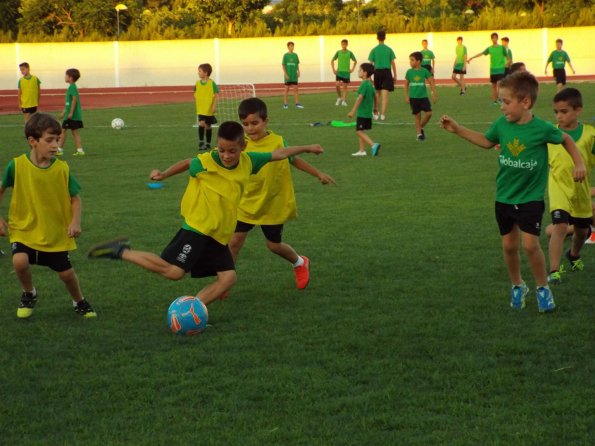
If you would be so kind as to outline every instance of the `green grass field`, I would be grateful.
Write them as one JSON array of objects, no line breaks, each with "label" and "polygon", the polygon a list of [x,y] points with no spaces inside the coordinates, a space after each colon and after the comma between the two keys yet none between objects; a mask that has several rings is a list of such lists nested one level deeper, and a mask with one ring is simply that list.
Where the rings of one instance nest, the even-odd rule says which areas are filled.
[{"label": "green grass field", "polygon": [[[470,87],[468,95],[460,98],[456,89],[443,87],[424,143],[416,142],[412,119],[400,88],[393,96],[388,122],[375,125],[370,134],[383,145],[379,158],[351,158],[357,147],[353,128],[309,127],[310,122],[346,119],[347,109],[335,106],[333,94],[302,96],[306,110],[281,110],[281,98],[268,98],[272,130],[284,135],[290,144],[321,143],[327,152],[320,156],[304,155],[305,159],[335,177],[338,187],[323,186],[309,175],[293,170],[300,218],[287,224],[283,239],[312,260],[312,280],[306,291],[296,291],[291,266],[267,251],[260,231],[252,232],[237,264],[239,280],[229,299],[209,306],[211,328],[193,339],[169,334],[165,318],[168,305],[177,296],[196,293],[207,281],[189,279],[172,283],[123,262],[86,259],[85,252],[96,241],[127,234],[136,248],[159,253],[180,226],[179,203],[186,181],[184,174],[167,180],[166,188],[150,191],[145,185],[149,171],[195,155],[196,138],[191,104],[86,111],[82,135],[87,157],[74,158],[71,138],[64,157],[83,186],[83,232],[72,258],[86,296],[99,314],[95,321],[76,317],[61,283],[54,272],[34,266],[34,280],[41,298],[30,321],[16,319],[20,290],[8,255],[0,259],[0,445],[556,445],[592,445],[595,438],[595,246],[584,247],[585,271],[571,274],[553,291],[559,308],[553,315],[538,315],[532,274],[523,260],[524,276],[532,290],[527,308],[518,314],[509,308],[509,285],[493,210],[498,151],[483,151],[438,128],[438,116],[445,113],[482,132],[500,113],[490,102],[488,87]],[[25,149],[20,115],[0,116],[2,166]],[[550,102],[555,87],[543,85],[535,114],[553,120]],[[583,121],[592,122],[595,84],[579,84],[587,102]],[[128,126],[119,132],[108,127],[112,117],[122,117]],[[0,208],[6,218],[9,193]],[[2,239],[0,248],[9,253],[8,240]]]}]

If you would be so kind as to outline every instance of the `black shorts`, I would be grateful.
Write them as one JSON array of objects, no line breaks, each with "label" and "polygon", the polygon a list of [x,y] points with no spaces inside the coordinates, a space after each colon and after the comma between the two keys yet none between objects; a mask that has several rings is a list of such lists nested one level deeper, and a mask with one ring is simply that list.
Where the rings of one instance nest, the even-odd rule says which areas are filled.
[{"label": "black shorts", "polygon": [[434,75],[433,70],[431,65],[422,65],[420,66],[430,72],[430,74]]},{"label": "black shorts", "polygon": [[410,105],[412,112],[413,115],[415,115],[421,112],[421,111],[428,112],[432,111],[431,104],[428,98],[424,98],[410,98]]},{"label": "black shorts", "polygon": [[517,225],[523,232],[539,236],[541,229],[541,223],[545,207],[544,201],[534,201],[516,205],[495,202],[495,210],[496,218],[499,228],[500,234],[505,235],[509,233],[513,230],[514,225]]},{"label": "black shorts", "polygon": [[555,224],[567,223],[565,224],[573,225],[578,228],[589,228],[592,222],[592,218],[579,218],[571,216],[567,211],[558,209],[551,212],[552,223]]},{"label": "black shorts", "polygon": [[357,117],[356,120],[356,131],[361,131],[368,130],[372,128],[372,120],[371,118]]},{"label": "black shorts", "polygon": [[180,229],[161,254],[161,258],[170,264],[175,265],[190,273],[193,278],[216,276],[218,272],[231,270],[235,270],[234,263],[228,245],[222,245],[212,238],[186,229]]},{"label": "black shorts", "polygon": [[376,90],[381,90],[394,91],[394,84],[392,75],[392,71],[389,69],[376,69],[374,72],[374,85]]},{"label": "black shorts", "polygon": [[501,81],[505,76],[505,74],[494,74],[490,75],[490,82],[493,84],[495,84]]},{"label": "black shorts", "polygon": [[[281,243],[284,224],[278,224],[276,225],[260,225],[262,231],[264,235],[267,240],[273,243]],[[236,227],[235,232],[240,233],[246,233],[256,226],[256,225],[240,221],[238,221]]]},{"label": "black shorts", "polygon": [[344,77],[337,75],[336,76],[336,81],[344,83],[350,83],[350,78],[348,77]]},{"label": "black shorts", "polygon": [[209,126],[217,123],[217,120],[215,116],[201,115],[199,113],[198,117],[198,121],[201,122],[205,122],[205,124],[209,125]]},{"label": "black shorts", "polygon": [[511,74],[512,72],[510,67],[506,67],[505,69],[504,76],[505,77]]},{"label": "black shorts", "polygon": [[466,74],[466,70],[464,69],[453,69],[453,74],[464,74],[462,75]]},{"label": "black shorts", "polygon": [[25,113],[32,114],[36,112],[38,107],[36,105],[35,107],[23,108],[21,108],[22,113]]},{"label": "black shorts", "polygon": [[562,69],[554,69],[553,72],[556,82],[556,84],[560,84],[565,85],[566,83],[566,73],[564,68],[560,68]]},{"label": "black shorts", "polygon": [[285,81],[285,85],[288,86],[293,85],[297,86],[298,85],[298,81]]},{"label": "black shorts", "polygon": [[12,252],[13,256],[18,253],[23,253],[28,254],[29,264],[34,265],[46,266],[57,272],[62,272],[71,269],[72,267],[70,260],[68,251],[52,252],[48,252],[36,250],[18,242],[14,242],[12,245]]},{"label": "black shorts", "polygon": [[67,119],[63,121],[62,126],[63,129],[69,129],[74,130],[79,129],[84,127],[83,122],[79,120],[77,120]]}]

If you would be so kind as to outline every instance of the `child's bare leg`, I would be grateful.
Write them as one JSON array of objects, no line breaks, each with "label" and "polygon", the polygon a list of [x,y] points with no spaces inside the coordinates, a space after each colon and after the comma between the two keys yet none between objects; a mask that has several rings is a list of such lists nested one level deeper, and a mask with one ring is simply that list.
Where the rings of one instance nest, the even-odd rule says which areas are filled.
[{"label": "child's bare leg", "polygon": [[537,287],[547,286],[547,277],[545,257],[539,242],[539,236],[523,232],[522,235],[523,247],[533,274],[535,278]]},{"label": "child's bare leg", "polygon": [[425,112],[425,114],[422,120],[420,125],[422,129],[425,128],[425,127],[429,121],[432,115],[432,111],[427,111],[429,112]]},{"label": "child's bare leg", "polygon": [[341,89],[342,85],[342,82],[338,81],[336,81],[336,87],[337,97],[340,98],[342,97]]},{"label": "child's bare leg", "polygon": [[298,90],[298,86],[296,85],[295,84],[293,89],[294,93],[294,103],[297,104],[299,103]]},{"label": "child's bare leg", "polygon": [[496,82],[497,83],[492,83],[492,98],[494,102],[498,100],[498,83]]},{"label": "child's bare leg", "polygon": [[520,244],[520,229],[515,225],[511,232],[502,236],[502,244],[504,259],[512,285],[517,285],[521,284],[523,280],[522,280],[520,264],[520,254],[519,250]]},{"label": "child's bare leg", "polygon": [[77,149],[82,148],[80,134],[78,130],[79,129],[72,129],[72,133],[75,144],[75,148]]},{"label": "child's bare leg", "polygon": [[179,280],[183,278],[186,272],[181,268],[175,265],[173,265],[167,262],[159,256],[153,253],[142,251],[126,249],[122,253],[121,259],[139,266],[147,270],[158,274],[170,280]]},{"label": "child's bare leg", "polygon": [[12,256],[13,267],[20,283],[22,287],[25,292],[32,292],[34,288],[32,280],[32,275],[29,263],[28,255],[24,253],[17,253]]},{"label": "child's bare leg", "polygon": [[217,279],[203,288],[198,294],[197,297],[206,305],[220,298],[226,292],[233,287],[237,280],[237,276],[235,270],[228,270],[228,271],[217,272]]},{"label": "child's bare leg", "polygon": [[346,83],[342,83],[342,97],[343,101],[346,101],[348,92],[348,84]]},{"label": "child's bare leg", "polygon": [[79,283],[78,278],[73,268],[57,273],[63,282],[67,290],[74,301],[78,302],[82,300],[82,294]]},{"label": "child's bare leg", "polygon": [[466,90],[466,84],[464,79],[464,75],[462,73],[460,76],[460,81],[459,85],[460,85],[462,90]]},{"label": "child's bare leg", "polygon": [[280,242],[280,243],[271,242],[270,240],[267,240],[266,243],[269,250],[275,254],[285,259],[293,264],[297,263],[298,257],[297,252],[289,245],[285,243]]},{"label": "child's bare leg", "polygon": [[27,123],[31,116],[31,113],[23,113],[24,121],[26,123]]},{"label": "child's bare leg", "polygon": [[67,138],[67,130],[63,128],[61,132],[59,144],[60,149],[61,148],[63,148]]},{"label": "child's bare leg", "polygon": [[451,77],[451,78],[458,86],[458,87],[462,88],[461,84],[457,78],[457,74],[455,73],[453,73]]},{"label": "child's bare leg", "polygon": [[579,257],[582,248],[587,238],[589,232],[589,228],[583,228],[575,227],[574,234],[572,238],[572,243],[570,252],[571,256],[575,257]]},{"label": "child's bare leg", "polygon": [[247,232],[235,232],[232,237],[229,243],[229,247],[231,252],[234,263],[236,262],[240,251],[244,244],[248,234]]},{"label": "child's bare leg", "polygon": [[288,104],[289,86],[290,85],[285,84],[284,89],[284,104]]},{"label": "child's bare leg", "polygon": [[362,130],[360,130],[356,132],[356,133],[359,139],[359,145],[360,151],[365,151],[366,144],[370,145],[371,147],[374,143],[368,135]]},{"label": "child's bare leg", "polygon": [[552,226],[551,235],[548,247],[549,269],[551,272],[559,270],[560,266],[560,261],[567,232],[568,223],[558,223],[553,225]]},{"label": "child's bare leg", "polygon": [[381,107],[381,115],[386,115],[386,111],[388,106],[388,90],[381,90],[381,96],[382,100]]},{"label": "child's bare leg", "polygon": [[421,112],[418,112],[415,116],[415,122],[416,134],[419,135],[421,134],[421,127],[422,129],[421,122]]}]

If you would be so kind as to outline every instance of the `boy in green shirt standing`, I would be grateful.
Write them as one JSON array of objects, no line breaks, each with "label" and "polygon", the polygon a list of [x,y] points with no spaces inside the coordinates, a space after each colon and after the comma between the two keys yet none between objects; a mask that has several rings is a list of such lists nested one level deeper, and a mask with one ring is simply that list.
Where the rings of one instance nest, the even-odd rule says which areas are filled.
[{"label": "boy in green shirt standing", "polygon": [[504,259],[512,285],[510,307],[519,310],[524,308],[529,289],[522,278],[520,260],[521,242],[536,282],[538,312],[552,312],[556,307],[552,293],[548,286],[545,258],[539,240],[542,218],[545,207],[544,198],[548,175],[548,143],[562,144],[574,162],[573,176],[575,181],[583,181],[586,174],[585,166],[572,138],[551,124],[533,115],[532,108],[537,99],[538,83],[534,76],[527,72],[516,72],[502,80],[499,91],[503,116],[493,123],[485,134],[463,127],[447,115],[442,116],[440,123],[441,127],[485,149],[492,149],[497,143],[502,147],[498,158],[499,168],[496,180],[496,196],[495,213],[501,236]]},{"label": "boy in green shirt standing", "polygon": [[380,115],[378,112],[377,107],[375,107],[373,115],[374,119],[384,121],[386,114],[388,103],[388,93],[394,91],[394,87],[397,77],[395,60],[396,58],[394,51],[384,43],[386,38],[386,31],[378,31],[377,34],[378,45],[373,48],[370,53],[368,59],[370,63],[374,65],[374,86],[376,90],[376,104],[381,103]]},{"label": "boy in green shirt standing", "polygon": [[428,40],[423,38],[422,43],[422,48],[421,53],[423,57],[421,64],[421,67],[429,71],[432,75],[434,74],[435,60],[435,56],[432,51],[428,49]]},{"label": "boy in green shirt standing", "polygon": [[284,74],[284,103],[283,108],[288,110],[288,96],[290,87],[293,89],[295,106],[296,108],[301,109],[305,108],[299,103],[298,92],[298,80],[300,76],[300,72],[299,65],[300,61],[298,55],[294,51],[294,42],[291,41],[287,43],[288,52],[284,54],[282,61],[282,67]]},{"label": "boy in green shirt standing", "polygon": [[[405,91],[405,102],[411,105],[412,114],[415,116],[415,123],[417,140],[421,141],[425,140],[424,128],[432,116],[432,108],[427,94],[426,81],[430,84],[432,100],[435,103],[437,99],[435,87],[434,77],[428,69],[421,66],[423,58],[422,52],[415,52],[409,55],[411,69],[406,72],[404,89]],[[422,112],[426,112],[422,120]]]},{"label": "boy in green shirt standing", "polygon": [[[357,61],[354,54],[349,50],[347,49],[348,43],[348,39],[343,39],[341,42],[341,50],[337,51],[331,61],[332,70],[336,77],[336,87],[337,95],[336,106],[342,105],[343,106],[347,106],[347,101],[346,103],[348,84],[350,83],[350,74],[354,71]],[[337,66],[335,69],[335,61],[338,60]]]},{"label": "boy in green shirt standing", "polygon": [[[466,87],[464,77],[466,73],[467,57],[467,48],[463,44],[463,37],[459,36],[457,39],[457,45],[455,49],[456,57],[454,62],[452,76],[452,80],[457,84],[460,89],[460,95],[464,95],[466,92]],[[457,75],[459,75],[459,79],[457,79]]]},{"label": "boy in green shirt standing", "polygon": [[369,78],[375,73],[374,66],[370,63],[364,63],[360,65],[358,76],[363,80],[358,90],[358,97],[352,109],[348,114],[351,119],[357,111],[356,131],[359,141],[359,150],[351,155],[356,156],[367,156],[366,148],[366,144],[371,145],[372,156],[377,156],[380,148],[380,144],[375,142],[364,132],[372,128],[372,122],[373,112],[376,107],[376,92],[374,86]]},{"label": "boy in green shirt standing", "polygon": [[72,133],[76,148],[75,156],[84,156],[85,152],[82,147],[81,139],[78,131],[84,127],[82,117],[82,109],[78,90],[76,83],[80,77],[80,71],[75,68],[69,68],[65,74],[65,82],[69,84],[66,93],[65,108],[59,119],[63,119],[62,126],[62,131],[57,156],[63,155],[63,149],[66,138],[67,130],[70,129]]},{"label": "boy in green shirt standing", "polygon": [[485,49],[484,51],[477,54],[468,59],[468,64],[475,58],[485,55],[490,55],[490,81],[492,85],[492,99],[494,104],[498,106],[498,93],[499,83],[505,76],[505,72],[507,64],[508,58],[506,50],[504,47],[498,44],[498,34],[494,32],[491,35],[492,45]]},{"label": "boy in green shirt standing", "polygon": [[547,76],[547,69],[549,64],[552,63],[553,69],[553,74],[555,78],[558,92],[566,85],[566,78],[565,65],[568,64],[572,70],[573,74],[576,74],[567,52],[562,49],[563,42],[562,39],[556,39],[556,50],[552,51],[546,62],[545,73]]},{"label": "boy in green shirt standing", "polygon": [[507,59],[505,69],[505,75],[507,75],[511,74],[511,67],[513,58],[511,49],[509,47],[509,38],[504,36],[501,40],[502,45],[504,48],[506,52]]}]

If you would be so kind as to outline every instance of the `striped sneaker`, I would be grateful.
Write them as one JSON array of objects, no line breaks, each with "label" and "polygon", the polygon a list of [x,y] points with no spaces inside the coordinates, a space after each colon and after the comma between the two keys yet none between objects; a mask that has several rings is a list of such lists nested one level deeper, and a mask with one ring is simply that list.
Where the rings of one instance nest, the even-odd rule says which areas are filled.
[{"label": "striped sneaker", "polygon": [[514,309],[520,310],[524,308],[526,304],[525,300],[528,293],[529,293],[529,289],[524,281],[519,285],[513,285],[511,293],[511,299],[510,306]]}]

